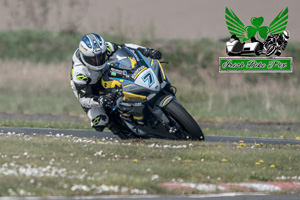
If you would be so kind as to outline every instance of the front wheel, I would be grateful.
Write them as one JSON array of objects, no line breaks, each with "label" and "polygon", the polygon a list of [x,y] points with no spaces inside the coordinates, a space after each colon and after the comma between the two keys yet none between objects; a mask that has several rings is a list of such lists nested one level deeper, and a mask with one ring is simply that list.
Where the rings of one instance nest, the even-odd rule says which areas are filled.
[{"label": "front wheel", "polygon": [[266,47],[266,56],[271,56],[276,50],[275,46],[271,45],[270,45]]},{"label": "front wheel", "polygon": [[168,105],[164,107],[164,110],[169,113],[174,120],[178,123],[183,131],[187,133],[191,140],[205,140],[203,133],[201,129],[191,115],[179,104],[175,101],[171,101]]}]

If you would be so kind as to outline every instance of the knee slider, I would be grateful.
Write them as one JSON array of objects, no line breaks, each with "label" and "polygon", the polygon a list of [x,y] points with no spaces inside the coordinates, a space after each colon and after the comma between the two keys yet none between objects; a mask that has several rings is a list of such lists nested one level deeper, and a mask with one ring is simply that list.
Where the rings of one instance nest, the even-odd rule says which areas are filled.
[{"label": "knee slider", "polygon": [[108,123],[108,119],[107,115],[102,114],[100,115],[99,115],[93,119],[92,120],[93,127],[100,126],[106,126]]}]

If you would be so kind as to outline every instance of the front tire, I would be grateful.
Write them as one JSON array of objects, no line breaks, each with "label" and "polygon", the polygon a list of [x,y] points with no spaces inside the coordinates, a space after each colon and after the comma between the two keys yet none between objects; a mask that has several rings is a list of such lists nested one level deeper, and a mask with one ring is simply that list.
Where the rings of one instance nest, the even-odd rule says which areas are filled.
[{"label": "front tire", "polygon": [[164,107],[164,110],[168,112],[173,118],[177,123],[179,123],[182,129],[189,134],[190,139],[195,140],[205,140],[202,130],[190,114],[179,104],[175,101],[171,101],[168,105]]},{"label": "front tire", "polygon": [[266,52],[266,56],[268,57],[272,55],[276,50],[275,46],[271,45],[270,44],[267,48]]}]

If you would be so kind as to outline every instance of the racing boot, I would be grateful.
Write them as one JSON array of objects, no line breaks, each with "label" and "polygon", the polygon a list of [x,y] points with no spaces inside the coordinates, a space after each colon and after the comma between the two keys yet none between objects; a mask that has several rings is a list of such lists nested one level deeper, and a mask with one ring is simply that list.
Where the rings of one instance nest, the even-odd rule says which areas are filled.
[{"label": "racing boot", "polygon": [[106,127],[104,126],[94,126],[93,128],[98,132],[103,132],[104,128]]}]

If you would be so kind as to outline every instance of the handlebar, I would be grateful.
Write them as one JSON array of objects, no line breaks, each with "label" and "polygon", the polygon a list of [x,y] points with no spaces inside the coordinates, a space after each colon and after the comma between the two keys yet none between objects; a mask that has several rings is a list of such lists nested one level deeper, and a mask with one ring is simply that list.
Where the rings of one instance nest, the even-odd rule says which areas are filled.
[{"label": "handlebar", "polygon": [[170,64],[169,63],[168,61],[160,61],[160,63]]},{"label": "handlebar", "polygon": [[113,102],[110,103],[105,105],[105,107],[108,107],[112,109],[111,112],[114,112],[117,108],[118,107],[117,103],[116,103],[119,98],[123,95],[123,90],[120,86],[118,89],[117,85],[115,88],[108,89],[104,91],[100,91],[99,94],[101,95],[109,93],[113,94],[115,97],[113,101]]}]

